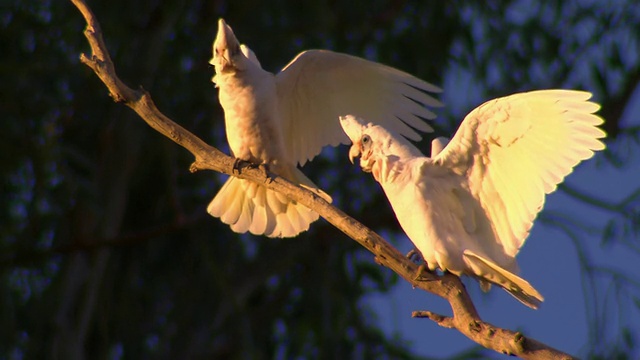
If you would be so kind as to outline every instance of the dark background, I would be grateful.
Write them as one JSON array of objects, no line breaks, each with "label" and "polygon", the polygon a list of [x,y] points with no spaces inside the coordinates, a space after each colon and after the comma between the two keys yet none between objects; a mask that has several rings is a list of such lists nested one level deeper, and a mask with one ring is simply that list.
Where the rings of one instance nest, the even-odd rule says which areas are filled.
[{"label": "dark background", "polygon": [[[369,295],[384,296],[398,280],[390,271],[376,265],[370,254],[322,220],[299,238],[276,240],[236,234],[204,211],[225,178],[212,172],[188,173],[191,155],[147,126],[128,107],[113,103],[100,80],[77,59],[87,48],[82,17],[70,2],[4,0],[0,6],[0,102],[2,129],[0,159],[3,181],[0,203],[0,359],[45,358],[71,359],[210,358],[415,358],[433,354],[403,340],[402,334],[391,334],[375,314],[385,310],[368,303]],[[637,154],[640,123],[620,121],[640,79],[640,7],[633,1],[488,1],[484,2],[332,1],[191,1],[135,2],[115,0],[91,3],[120,76],[128,85],[147,88],[162,112],[213,145],[227,151],[222,115],[208,65],[218,17],[224,17],[239,39],[254,50],[264,68],[275,72],[305,48],[326,48],[372,59],[399,68],[444,88],[447,107],[439,112],[438,134],[451,135],[464,114],[487,99],[525,90],[558,87],[590,90],[601,104],[609,149],[597,157],[596,171],[638,170]],[[639,329],[629,316],[638,316],[640,271],[637,263],[605,268],[583,254],[581,232],[589,233],[602,257],[613,247],[639,257],[640,193],[635,185],[620,199],[611,198],[607,188],[580,190],[566,185],[561,191],[580,206],[598,208],[600,224],[595,229],[590,219],[542,213],[541,222],[573,235],[575,251],[566,255],[579,263],[586,304],[584,318],[589,328],[579,355],[588,358],[629,358],[638,353]],[[327,151],[304,169],[306,174],[334,197],[334,204],[397,244],[407,244],[384,197],[374,180],[348,163],[346,146]],[[463,358],[495,356],[462,339],[453,351]],[[446,330],[424,322],[424,336],[434,341]],[[597,280],[609,285],[601,292],[595,284]],[[621,303],[627,304],[630,312],[618,312]],[[430,136],[419,147],[429,149]]]}]

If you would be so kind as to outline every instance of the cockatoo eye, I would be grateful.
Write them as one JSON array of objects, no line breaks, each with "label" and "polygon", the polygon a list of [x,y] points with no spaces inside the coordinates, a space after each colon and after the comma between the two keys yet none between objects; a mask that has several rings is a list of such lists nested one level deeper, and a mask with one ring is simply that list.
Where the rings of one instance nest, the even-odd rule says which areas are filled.
[{"label": "cockatoo eye", "polygon": [[364,148],[368,148],[371,144],[371,139],[369,135],[363,135],[361,139],[361,143],[363,147]]}]

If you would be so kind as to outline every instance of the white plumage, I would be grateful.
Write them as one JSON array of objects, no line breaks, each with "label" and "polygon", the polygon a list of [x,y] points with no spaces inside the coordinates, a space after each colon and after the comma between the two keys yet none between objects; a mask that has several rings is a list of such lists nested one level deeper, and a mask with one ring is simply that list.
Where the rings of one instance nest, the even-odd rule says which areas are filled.
[{"label": "white plumage", "polygon": [[[311,182],[297,167],[318,155],[324,146],[347,143],[348,139],[341,130],[338,119],[339,115],[348,113],[363,117],[414,140],[420,139],[419,131],[432,131],[431,127],[422,120],[436,117],[426,106],[440,106],[440,102],[426,93],[441,91],[436,87],[396,69],[351,56],[322,50],[310,50],[300,54],[276,75],[263,70],[255,54],[247,47],[239,43],[230,27],[220,18],[211,62],[215,67],[216,74],[213,79],[219,89],[219,99],[224,111],[227,138],[233,157],[257,164],[268,164],[273,172],[293,182],[309,188],[329,201],[330,197]],[[318,214],[284,196],[255,183],[231,177],[209,205],[208,212],[231,226],[232,230],[242,233],[247,231],[272,237],[290,237],[308,229],[310,223],[318,219]]]},{"label": "white plumage", "polygon": [[516,94],[486,102],[467,115],[452,140],[447,144],[440,139],[434,140],[431,158],[423,156],[418,149],[394,131],[351,116],[341,118],[341,125],[353,143],[349,153],[350,159],[361,155],[360,166],[366,171],[370,171],[383,188],[403,229],[422,255],[429,268],[445,270],[458,275],[466,274],[477,278],[486,291],[492,283],[499,285],[527,306],[537,308],[544,298],[528,282],[518,276],[519,269],[515,257],[527,238],[536,216],[543,206],[546,194],[552,192],[580,161],[592,157],[595,151],[605,149],[600,139],[606,136],[597,126],[604,121],[595,114],[600,105],[589,101],[591,93],[566,90],[544,90]]}]

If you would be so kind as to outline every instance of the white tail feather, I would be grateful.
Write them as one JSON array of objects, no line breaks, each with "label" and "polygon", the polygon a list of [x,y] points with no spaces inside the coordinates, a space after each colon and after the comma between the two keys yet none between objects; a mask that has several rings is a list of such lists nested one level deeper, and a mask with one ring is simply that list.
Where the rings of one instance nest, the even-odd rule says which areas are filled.
[{"label": "white tail feather", "polygon": [[[497,285],[501,287],[525,305],[537,310],[545,298],[532,286],[525,280],[481,256],[476,254],[469,250],[465,250],[463,254],[463,258],[465,262],[474,273],[474,274],[482,279]],[[489,290],[486,285],[483,290]]]},{"label": "white tail feather", "polygon": [[[222,222],[229,225],[234,232],[241,233],[250,232],[255,235],[264,235],[270,237],[293,237],[304,231],[308,230],[310,224],[318,219],[319,215],[303,205],[291,200],[284,195],[268,189],[264,186],[248,180],[230,177],[206,209],[208,213],[215,217],[219,217]],[[328,201],[332,201],[330,197],[316,186],[296,168],[287,169],[287,178],[293,178],[293,181],[325,198]]]}]

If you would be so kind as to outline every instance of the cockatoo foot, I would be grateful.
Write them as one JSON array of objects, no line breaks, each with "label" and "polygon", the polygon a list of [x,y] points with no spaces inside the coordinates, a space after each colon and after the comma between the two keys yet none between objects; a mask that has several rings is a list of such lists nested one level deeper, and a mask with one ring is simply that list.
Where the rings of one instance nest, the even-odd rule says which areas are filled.
[{"label": "cockatoo foot", "polygon": [[265,183],[270,183],[275,180],[275,177],[271,175],[270,170],[269,164],[256,164],[249,161],[238,158],[236,158],[232,168],[232,172],[240,174],[243,168],[249,168],[258,169],[262,171],[265,178]]},{"label": "cockatoo foot", "polygon": [[413,262],[418,263],[423,260],[423,259],[420,253],[417,249],[413,249],[407,253],[406,256],[407,258]]},{"label": "cockatoo foot", "polygon": [[426,265],[427,264],[422,264],[420,265],[419,265],[414,278],[414,281],[432,281],[436,280],[436,275],[434,272],[430,271]]},{"label": "cockatoo foot", "polygon": [[270,167],[269,164],[261,164],[257,166],[258,168],[259,169],[263,171],[265,179],[265,183],[269,184],[270,183],[275,180],[275,176],[272,176],[270,171]]},{"label": "cockatoo foot", "polygon": [[248,161],[239,158],[235,158],[234,165],[233,163],[232,171],[233,173],[238,172],[236,173],[240,174],[242,168],[245,167],[253,167],[257,166]]}]

